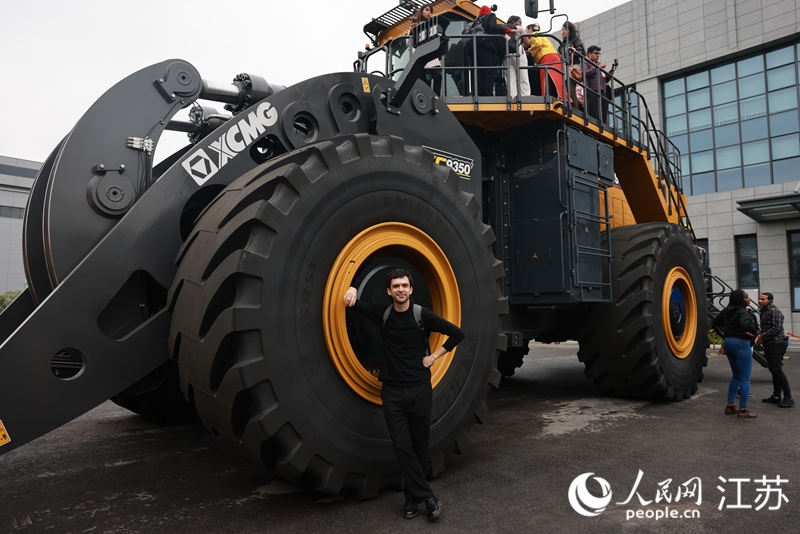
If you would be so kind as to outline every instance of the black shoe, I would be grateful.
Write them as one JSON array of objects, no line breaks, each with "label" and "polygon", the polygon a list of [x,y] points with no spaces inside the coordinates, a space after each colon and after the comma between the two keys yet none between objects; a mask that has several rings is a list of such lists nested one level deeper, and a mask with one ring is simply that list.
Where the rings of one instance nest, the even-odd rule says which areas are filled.
[{"label": "black shoe", "polygon": [[779,404],[781,401],[780,397],[772,395],[772,396],[769,397],[761,400],[765,403]]},{"label": "black shoe", "polygon": [[418,505],[415,501],[407,500],[404,506],[403,513],[403,517],[406,519],[411,519],[415,518],[418,514]]},{"label": "black shoe", "polygon": [[441,501],[434,497],[425,499],[425,503],[427,510],[427,516],[428,520],[433,521],[437,519],[441,515],[442,511],[442,505]]},{"label": "black shoe", "polygon": [[792,398],[785,398],[777,405],[780,407],[786,408],[795,406],[795,403]]}]

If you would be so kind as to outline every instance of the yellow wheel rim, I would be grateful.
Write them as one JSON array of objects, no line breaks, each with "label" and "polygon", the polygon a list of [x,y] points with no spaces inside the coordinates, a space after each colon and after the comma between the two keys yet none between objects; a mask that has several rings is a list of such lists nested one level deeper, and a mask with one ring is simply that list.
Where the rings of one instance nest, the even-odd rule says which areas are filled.
[{"label": "yellow wheel rim", "polygon": [[[364,230],[348,242],[336,259],[327,280],[323,305],[323,328],[327,347],[333,363],[342,378],[353,391],[368,401],[380,405],[381,383],[362,366],[352,348],[349,340],[345,316],[344,294],[351,285],[360,266],[372,256],[377,254],[400,258],[414,265],[426,281],[430,294],[434,312],[455,325],[460,326],[461,318],[460,296],[454,272],[444,253],[432,238],[417,228],[403,223],[391,222],[376,225]],[[445,375],[452,361],[455,349],[436,361],[432,368],[431,382],[434,389]],[[442,345],[446,337],[433,331],[430,336],[431,351]]]},{"label": "yellow wheel rim", "polygon": [[[662,297],[662,321],[667,342],[673,354],[680,359],[686,358],[692,351],[697,334],[697,325],[698,313],[696,296],[690,276],[683,267],[674,267],[668,274],[665,281]],[[676,314],[676,308],[682,310]]]}]

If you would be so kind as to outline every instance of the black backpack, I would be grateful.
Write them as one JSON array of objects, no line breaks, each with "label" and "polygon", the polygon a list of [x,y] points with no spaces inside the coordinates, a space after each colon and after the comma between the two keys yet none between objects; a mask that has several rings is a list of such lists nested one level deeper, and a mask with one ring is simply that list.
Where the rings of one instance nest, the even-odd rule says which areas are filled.
[{"label": "black backpack", "polygon": [[[484,16],[480,16],[468,24],[462,31],[462,35],[483,35],[486,33],[483,25]],[[472,41],[477,40],[479,43],[485,39],[477,39],[474,38],[470,39],[461,39],[459,44],[463,45],[466,50],[471,51],[473,46]]]},{"label": "black backpack", "polygon": [[480,16],[468,24],[462,31],[462,35],[469,35],[482,34],[486,33],[483,26],[483,16]]},{"label": "black backpack", "polygon": [[[422,317],[422,307],[417,304],[412,304],[413,315],[415,320],[418,325],[425,336],[427,341],[428,336],[428,332],[424,328],[421,323]],[[383,325],[384,328],[393,307],[393,304],[390,304],[386,309],[383,315]],[[426,356],[430,355],[429,344],[426,343]]]}]

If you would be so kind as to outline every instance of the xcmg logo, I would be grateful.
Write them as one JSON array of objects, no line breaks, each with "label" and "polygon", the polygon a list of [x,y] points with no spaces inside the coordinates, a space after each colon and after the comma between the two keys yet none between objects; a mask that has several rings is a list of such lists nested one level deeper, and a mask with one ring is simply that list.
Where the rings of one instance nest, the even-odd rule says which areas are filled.
[{"label": "xcmg logo", "polygon": [[231,159],[244,150],[269,127],[277,123],[278,111],[268,102],[262,102],[255,110],[231,126],[209,145],[211,156],[201,147],[184,160],[182,164],[187,173],[191,176],[198,185],[202,185],[212,177]]},{"label": "xcmg logo", "polygon": [[605,479],[598,477],[592,477],[599,484],[602,494],[599,498],[590,493],[587,487],[587,480],[595,473],[584,473],[575,478],[571,484],[568,491],[568,497],[570,504],[577,513],[589,517],[598,516],[612,500],[612,492],[609,484]]}]

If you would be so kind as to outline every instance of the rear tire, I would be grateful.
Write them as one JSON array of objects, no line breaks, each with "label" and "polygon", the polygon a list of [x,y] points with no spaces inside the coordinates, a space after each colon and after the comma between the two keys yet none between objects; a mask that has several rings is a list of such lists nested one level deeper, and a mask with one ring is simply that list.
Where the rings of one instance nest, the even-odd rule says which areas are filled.
[{"label": "rear tire", "polygon": [[611,229],[611,272],[613,303],[594,306],[578,330],[576,337],[580,343],[579,358],[585,365],[585,374],[603,394],[654,400],[679,400],[688,398],[696,392],[706,364],[707,303],[702,268],[696,248],[687,230],[682,226],[660,223],[650,223]]},{"label": "rear tire", "polygon": [[[406,147],[400,138],[357,135],[312,145],[267,163],[236,180],[205,210],[179,255],[179,269],[168,300],[174,313],[169,347],[179,362],[182,391],[193,401],[204,424],[239,453],[300,484],[333,494],[349,489],[359,498],[374,498],[383,486],[401,487],[399,470],[380,406],[371,400],[377,382],[358,366],[347,337],[342,296],[358,272],[374,256],[398,257],[419,267],[432,294],[433,310],[449,320],[458,311],[466,338],[434,377],[430,457],[433,476],[442,471],[446,454],[465,450],[469,428],[484,417],[490,384],[496,386],[500,377],[495,368],[497,349],[503,346],[499,318],[507,306],[500,293],[503,268],[490,252],[495,235],[480,221],[477,200],[458,189],[459,177],[451,170],[434,164],[432,154],[418,147]],[[438,247],[443,257],[430,259]],[[452,267],[452,277],[438,273]],[[427,253],[415,250],[420,242]],[[458,280],[455,290],[447,281]]]}]

